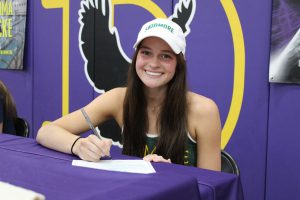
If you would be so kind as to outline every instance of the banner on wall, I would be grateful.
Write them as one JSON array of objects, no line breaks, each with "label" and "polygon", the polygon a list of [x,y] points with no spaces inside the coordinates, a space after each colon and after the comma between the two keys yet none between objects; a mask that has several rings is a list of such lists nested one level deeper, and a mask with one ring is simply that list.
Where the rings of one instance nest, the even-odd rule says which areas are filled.
[{"label": "banner on wall", "polygon": [[0,69],[23,69],[23,58],[24,52],[25,34],[26,18],[26,14],[27,0],[0,0]]},{"label": "banner on wall", "polygon": [[273,0],[272,13],[272,25],[271,46],[270,55],[269,78],[269,82],[286,83],[300,83],[300,0]]}]

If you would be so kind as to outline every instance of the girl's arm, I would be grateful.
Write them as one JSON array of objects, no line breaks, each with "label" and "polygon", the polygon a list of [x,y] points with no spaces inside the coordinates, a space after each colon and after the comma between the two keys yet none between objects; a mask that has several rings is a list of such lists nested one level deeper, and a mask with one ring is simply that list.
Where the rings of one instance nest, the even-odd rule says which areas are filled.
[{"label": "girl's arm", "polygon": [[[89,127],[80,109],[73,112],[54,121],[47,125],[40,128],[37,135],[37,140],[40,144],[52,149],[66,153],[71,153],[71,148],[75,140],[79,137],[78,135],[89,130]],[[108,91],[96,98],[84,108],[93,125],[96,126],[108,119],[115,118],[119,122],[121,121],[123,102],[125,92],[125,88],[119,88]],[[85,160],[93,161],[98,160],[100,156],[108,155],[111,144],[111,142],[104,140],[99,140],[95,135],[91,135],[85,138],[80,138],[73,147],[73,152],[81,158]]]},{"label": "girl's arm", "polygon": [[202,96],[194,94],[192,98],[191,103],[191,107],[189,115],[189,119],[191,122],[193,129],[192,135],[196,138],[197,144],[197,167],[219,171],[221,170],[221,151],[220,147],[221,141],[221,125],[218,107],[212,100]]}]

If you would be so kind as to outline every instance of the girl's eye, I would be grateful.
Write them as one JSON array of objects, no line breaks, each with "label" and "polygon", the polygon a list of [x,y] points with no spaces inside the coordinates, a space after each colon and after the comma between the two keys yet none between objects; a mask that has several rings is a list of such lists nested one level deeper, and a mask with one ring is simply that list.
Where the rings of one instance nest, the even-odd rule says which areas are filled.
[{"label": "girl's eye", "polygon": [[141,50],[141,52],[139,52],[143,55],[147,55],[145,56],[150,55],[150,52],[146,50]]},{"label": "girl's eye", "polygon": [[171,56],[167,54],[163,54],[161,57],[165,60],[173,58]]}]

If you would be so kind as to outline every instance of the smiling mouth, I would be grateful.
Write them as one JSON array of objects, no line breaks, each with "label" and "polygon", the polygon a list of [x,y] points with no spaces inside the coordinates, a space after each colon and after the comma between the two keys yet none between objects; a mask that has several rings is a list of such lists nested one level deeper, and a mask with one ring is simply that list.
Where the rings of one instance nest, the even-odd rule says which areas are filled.
[{"label": "smiling mouth", "polygon": [[145,73],[152,76],[159,76],[163,74],[159,72],[154,72],[146,71],[145,69]]}]

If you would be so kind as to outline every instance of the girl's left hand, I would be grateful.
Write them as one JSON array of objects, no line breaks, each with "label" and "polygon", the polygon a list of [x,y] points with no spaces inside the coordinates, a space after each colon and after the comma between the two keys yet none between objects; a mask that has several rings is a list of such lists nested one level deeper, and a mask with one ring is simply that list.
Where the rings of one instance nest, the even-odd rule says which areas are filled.
[{"label": "girl's left hand", "polygon": [[150,155],[146,155],[143,159],[143,160],[151,162],[160,162],[171,163],[171,160],[170,159],[166,159],[161,156],[160,156],[156,154],[148,154]]}]

